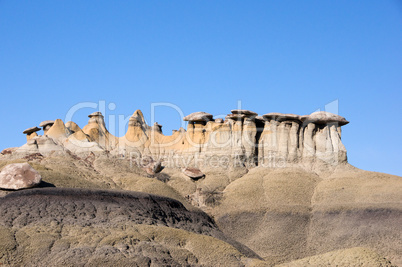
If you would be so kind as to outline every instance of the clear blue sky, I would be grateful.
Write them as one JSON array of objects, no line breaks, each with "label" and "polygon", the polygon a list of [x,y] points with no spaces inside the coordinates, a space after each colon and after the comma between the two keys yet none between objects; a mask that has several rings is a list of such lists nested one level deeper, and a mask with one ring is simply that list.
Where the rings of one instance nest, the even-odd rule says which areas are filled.
[{"label": "clear blue sky", "polygon": [[[308,114],[337,99],[340,114],[352,122],[343,128],[343,141],[348,151],[349,163],[363,169],[402,175],[401,151],[402,147],[402,1],[396,1],[219,1],[0,1],[0,52],[1,124],[0,149],[25,144],[25,137],[21,131],[48,119],[64,118],[71,107],[82,102],[115,104],[115,110],[107,110],[108,114],[129,116],[137,109],[141,109],[149,121],[153,102],[167,102],[178,106],[187,114],[197,111],[205,111],[216,115],[229,113],[242,100],[242,107],[262,114],[273,112]],[[178,114],[173,108],[157,107],[155,117],[167,134],[181,125]],[[75,113],[73,118],[82,128],[87,122],[87,115],[95,110],[87,107]]]}]

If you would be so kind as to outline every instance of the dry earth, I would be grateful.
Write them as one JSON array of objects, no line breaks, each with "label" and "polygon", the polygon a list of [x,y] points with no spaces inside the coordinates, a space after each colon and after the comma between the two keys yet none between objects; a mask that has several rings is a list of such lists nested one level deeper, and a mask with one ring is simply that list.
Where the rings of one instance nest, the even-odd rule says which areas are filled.
[{"label": "dry earth", "polygon": [[41,266],[88,266],[103,265],[158,266],[162,265],[183,266],[272,266],[279,263],[285,266],[383,266],[402,265],[402,178],[386,174],[363,171],[348,165],[341,166],[331,175],[325,178],[311,172],[295,168],[268,169],[259,167],[250,169],[201,169],[207,176],[195,182],[181,173],[181,169],[166,169],[152,177],[126,160],[110,158],[105,155],[82,159],[74,157],[34,156],[24,159],[13,159],[7,156],[0,156],[0,168],[11,162],[28,162],[43,176],[42,189],[30,189],[18,192],[1,190],[0,208],[0,263],[18,266],[24,265]]}]

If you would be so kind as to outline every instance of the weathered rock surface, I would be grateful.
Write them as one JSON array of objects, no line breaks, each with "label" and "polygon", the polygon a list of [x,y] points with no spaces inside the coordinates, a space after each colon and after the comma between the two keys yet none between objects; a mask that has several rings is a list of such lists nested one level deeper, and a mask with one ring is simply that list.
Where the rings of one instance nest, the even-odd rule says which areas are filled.
[{"label": "weathered rock surface", "polygon": [[[0,168],[14,161],[28,161],[41,175],[47,186],[129,190],[138,191],[164,196],[180,201],[188,212],[201,208],[215,219],[219,228],[225,235],[247,246],[264,258],[264,262],[256,262],[218,238],[198,233],[168,225],[172,220],[165,218],[171,216],[169,209],[153,207],[160,204],[142,200],[136,201],[127,196],[105,198],[105,204],[94,204],[95,200],[81,191],[82,201],[66,192],[47,200],[36,196],[32,206],[27,199],[23,206],[19,200],[13,205],[3,204],[10,207],[9,215],[3,214],[7,211],[0,203],[0,219],[11,224],[0,224],[0,263],[15,265],[25,263],[35,265],[59,263],[75,265],[108,264],[118,263],[132,265],[139,264],[206,265],[272,265],[302,259],[301,265],[311,261],[313,265],[327,264],[352,265],[360,260],[370,266],[377,266],[378,258],[356,251],[344,253],[332,252],[336,250],[355,247],[366,247],[397,265],[402,264],[401,225],[402,181],[400,177],[378,173],[362,171],[340,164],[324,175],[296,165],[286,168],[272,168],[261,166],[249,169],[244,167],[230,168],[211,157],[211,164],[214,168],[200,168],[206,174],[205,178],[194,181],[186,177],[179,168],[164,161],[165,169],[153,179],[147,176],[141,169],[143,165],[141,161],[137,164],[134,156],[139,154],[143,160],[153,153],[158,154],[171,137],[156,133],[157,145],[145,142],[142,154],[133,153],[133,157],[118,157],[105,153],[78,156],[73,153],[67,153],[64,144],[56,146],[64,149],[64,154],[58,154],[54,151],[47,154],[30,154],[26,157],[15,153],[0,156]],[[148,135],[150,128],[139,129],[143,124],[137,115],[138,128],[131,133]],[[211,122],[199,129],[207,129],[203,136],[214,132],[215,122]],[[140,202],[151,209],[138,208],[139,216],[130,209],[138,210],[132,202]],[[174,134],[185,136],[179,141],[184,141],[188,133],[182,129]],[[7,190],[0,190],[0,196],[15,194]],[[99,202],[103,201],[104,194],[97,191]],[[229,127],[236,124],[224,123],[221,127]],[[56,211],[62,207],[67,207],[65,212]],[[168,177],[165,181],[159,180],[158,176]],[[56,208],[42,203],[55,203]],[[217,153],[228,153],[217,148]],[[185,153],[190,147],[176,153]],[[43,140],[54,140],[48,136]],[[92,206],[98,209],[92,213]],[[178,143],[176,149],[184,145]],[[33,189],[16,192],[22,193]]]},{"label": "weathered rock surface", "polygon": [[74,122],[70,121],[66,123],[65,122],[65,127],[66,127],[71,131],[69,132],[74,133],[78,131],[82,131],[81,128]]},{"label": "weathered rock surface", "polygon": [[41,178],[40,174],[27,163],[14,163],[5,166],[0,173],[0,188],[5,189],[11,189],[15,190],[29,188],[33,187],[37,185],[41,182]]},{"label": "weathered rock surface", "polygon": [[[237,251],[240,257],[241,253],[247,257],[258,258],[256,254],[246,247],[226,237],[217,227],[212,219],[202,211],[189,211],[178,201],[169,198],[137,192],[92,190],[84,189],[66,189],[49,188],[45,189],[34,189],[10,194],[0,200],[0,229],[27,229],[31,228],[36,229],[63,224],[63,228],[90,229],[115,229],[121,239],[120,241],[125,245],[123,236],[129,234],[125,229],[139,225],[179,229],[190,233],[202,235],[208,239],[212,237],[222,241]],[[74,253],[73,248],[65,248],[62,253]],[[172,235],[166,234],[163,238],[176,238]],[[146,248],[142,249],[152,252],[152,247]],[[100,256],[104,256],[105,252],[99,252]],[[126,244],[130,246],[135,244]]]},{"label": "weathered rock surface", "polygon": [[[114,156],[137,157],[150,157],[168,162],[173,162],[178,167],[210,168],[210,162],[226,162],[226,167],[234,168],[239,167],[250,168],[261,166],[268,168],[289,167],[298,167],[319,173],[323,173],[335,170],[338,166],[347,164],[347,157],[346,150],[341,141],[341,126],[348,123],[343,117],[326,112],[317,112],[304,116],[292,114],[268,113],[260,117],[254,112],[247,110],[236,109],[226,116],[226,120],[218,119],[214,122],[212,114],[204,112],[196,112],[184,117],[184,121],[189,121],[187,131],[183,129],[173,132],[171,136],[163,135],[160,124],[155,123],[152,127],[148,126],[141,111],[137,109],[128,121],[128,129],[125,135],[121,137],[116,137],[109,133],[105,125],[103,115],[99,112],[90,113],[88,124],[81,130],[74,122],[69,122],[65,125],[61,120],[56,120],[46,133],[48,137],[53,139],[59,148],[80,154],[92,152],[99,153],[106,152]],[[36,153],[34,145],[29,153]],[[35,139],[37,136],[27,136],[28,139]]]},{"label": "weathered rock surface", "polygon": [[39,136],[37,135],[39,134],[35,133],[41,129],[39,128],[35,126],[36,127],[32,127],[27,129],[22,132],[25,134],[26,134],[27,141],[28,141],[33,138]]},{"label": "weathered rock surface", "polygon": [[[270,113],[263,115],[265,120],[265,125],[259,140],[259,152],[258,156],[260,165],[272,167],[280,167],[296,165],[322,173],[323,171],[333,170],[336,166],[341,165],[347,162],[346,150],[341,141],[340,126],[345,124],[345,119],[337,115],[326,112],[321,112],[306,116],[300,116],[292,114]],[[333,123],[336,121],[340,123]]]},{"label": "weathered rock surface", "polygon": [[247,116],[247,115],[239,113],[236,113],[232,114],[228,114],[225,118],[225,120],[240,120],[240,121],[246,118]]},{"label": "weathered rock surface", "polygon": [[19,148],[15,147],[11,147],[13,148],[9,148],[3,149],[0,153],[2,155],[9,155],[11,154]]},{"label": "weathered rock surface", "polygon": [[400,193],[402,189],[402,181],[401,177],[352,169],[334,172],[329,179],[323,179],[313,173],[294,168],[267,169],[258,167],[251,170],[241,178],[233,182],[225,188],[221,202],[214,211],[214,217],[223,232],[249,247],[265,259],[274,263],[291,261],[296,259],[344,248],[359,247],[367,247],[373,249],[381,255],[385,255],[394,264],[398,265],[402,263],[402,227],[399,222],[402,218],[402,197]]},{"label": "weathered rock surface", "polygon": [[338,250],[314,256],[308,257],[298,260],[279,265],[278,267],[319,266],[336,266],[340,267],[359,266],[376,266],[391,267],[395,266],[391,262],[374,251],[373,250],[361,247]]},{"label": "weathered rock surface", "polygon": [[65,153],[65,148],[60,144],[62,143],[56,143],[55,139],[52,138],[47,136],[38,136],[31,139],[25,144],[17,149],[15,152],[18,156],[18,154],[27,155],[35,153],[39,153],[45,155],[64,153]]}]

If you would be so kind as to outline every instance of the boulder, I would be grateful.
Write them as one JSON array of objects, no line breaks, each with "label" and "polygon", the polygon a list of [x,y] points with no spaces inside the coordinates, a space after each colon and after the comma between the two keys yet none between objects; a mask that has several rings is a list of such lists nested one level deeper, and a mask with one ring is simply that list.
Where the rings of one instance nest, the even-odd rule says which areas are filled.
[{"label": "boulder", "polygon": [[197,122],[207,122],[213,120],[213,115],[205,112],[195,112],[188,115],[183,118],[184,121]]},{"label": "boulder", "polygon": [[41,178],[40,174],[27,163],[14,163],[5,166],[0,173],[0,188],[7,189],[11,189],[15,190],[29,188],[33,187],[37,185],[41,182]]},{"label": "boulder", "polygon": [[158,160],[158,161],[153,162],[152,165],[152,171],[155,173],[160,173],[158,172],[162,171],[163,167],[162,166],[161,161]]},{"label": "boulder", "polygon": [[150,157],[146,157],[141,160],[141,164],[143,167],[143,168],[148,174],[153,175],[162,171],[164,167],[162,165],[160,160],[156,161],[154,160]]},{"label": "boulder", "polygon": [[225,121],[221,118],[217,118],[216,120],[215,118],[215,123],[222,123]]},{"label": "boulder", "polygon": [[182,170],[183,174],[184,174],[189,177],[193,179],[199,179],[205,176],[205,174],[201,172],[202,171],[196,168],[183,168]]}]

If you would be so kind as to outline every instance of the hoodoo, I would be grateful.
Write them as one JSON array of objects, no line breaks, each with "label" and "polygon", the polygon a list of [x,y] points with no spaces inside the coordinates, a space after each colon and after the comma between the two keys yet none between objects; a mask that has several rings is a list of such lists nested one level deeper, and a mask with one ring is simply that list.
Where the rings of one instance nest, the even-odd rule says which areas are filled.
[{"label": "hoodoo", "polygon": [[[166,264],[173,254],[182,263],[170,265],[231,266],[256,266],[260,263],[264,266],[299,260],[301,265],[318,255],[338,255],[342,258],[346,252],[334,251],[341,248],[352,248],[356,265],[379,266],[392,266],[388,264],[375,264],[387,257],[397,265],[402,262],[400,257],[401,177],[360,170],[348,164],[346,150],[341,140],[341,127],[349,123],[344,117],[326,112],[315,112],[309,115],[274,113],[259,114],[249,110],[235,109],[225,116],[217,116],[204,112],[196,112],[182,118],[187,122],[187,130],[181,127],[170,135],[164,135],[160,123],[148,125],[141,110],[137,110],[125,120],[127,131],[120,137],[115,136],[108,130],[101,112],[90,113],[88,123],[81,129],[75,122],[58,120],[39,123],[45,133],[37,136],[38,127],[26,129],[27,143],[20,147],[3,150],[0,154],[1,163],[4,167],[1,173],[0,199],[3,206],[0,227],[1,242],[0,261],[19,262],[20,257],[25,257],[22,262],[51,262],[65,255],[77,255],[77,240],[90,238],[79,249],[82,260],[74,265],[86,264],[89,258],[109,257],[113,254],[119,265],[135,265],[137,252],[141,251],[148,256],[153,253],[162,260],[151,259],[156,263]],[[236,255],[233,262],[228,261],[229,250],[210,252],[206,250],[214,240],[201,241],[194,236],[179,241],[173,230],[187,231],[193,224],[197,229],[206,222],[201,217],[214,223],[200,235],[208,235],[214,227],[223,231],[211,236],[227,244]],[[26,254],[35,244],[26,240],[50,240],[39,255]],[[204,253],[209,260],[203,265],[197,260],[186,262],[192,254],[182,252],[184,248],[199,253]],[[368,248],[383,256],[368,260],[363,248]],[[322,258],[316,265],[343,265]],[[138,242],[138,231],[148,232],[144,243]],[[154,224],[157,216],[168,225]],[[138,192],[154,194],[162,197],[148,197]],[[23,160],[24,166],[14,167]],[[131,196],[125,192],[138,191]],[[118,191],[108,194],[109,188]],[[355,265],[349,260],[345,266]],[[221,264],[216,261],[224,256]],[[159,237],[153,231],[161,231]],[[363,258],[368,264],[360,264]],[[128,258],[133,262],[122,262]],[[88,245],[95,246],[88,251]],[[157,242],[170,242],[164,245]]]},{"label": "hoodoo", "polygon": [[[73,122],[69,122],[65,125],[61,120],[41,122],[49,140],[44,143],[50,143],[59,150],[66,148],[73,151],[98,153],[104,151],[116,156],[126,153],[134,152],[141,157],[149,156],[153,158],[168,161],[170,156],[183,157],[186,166],[178,167],[202,167],[208,158],[215,157],[226,157],[228,166],[253,168],[258,166],[270,168],[283,167],[298,167],[319,172],[323,169],[334,169],[337,165],[347,163],[346,149],[341,141],[341,127],[349,122],[343,117],[327,112],[315,112],[309,115],[300,116],[294,114],[268,113],[261,116],[250,110],[235,109],[223,119],[213,119],[213,115],[205,112],[196,112],[185,116],[183,120],[188,122],[187,132],[183,129],[176,131],[170,136],[163,135],[161,124],[155,123],[152,127],[147,125],[141,111],[137,109],[129,119],[127,133],[122,137],[115,137],[107,130],[103,115],[99,112],[90,113],[88,124],[81,130],[79,126]],[[24,131],[29,139],[33,139],[32,135],[40,128],[34,127]],[[34,147],[36,151],[39,144],[37,139],[24,147]]]},{"label": "hoodoo", "polygon": [[43,121],[39,124],[40,128],[41,126],[44,132],[45,135],[50,128],[51,128],[54,123],[54,121],[52,120],[45,120],[47,121]]},{"label": "hoodoo", "polygon": [[41,129],[35,126],[33,127],[31,127],[23,131],[23,134],[26,134],[27,140],[29,140],[37,136],[38,136],[36,132],[41,130]]}]

